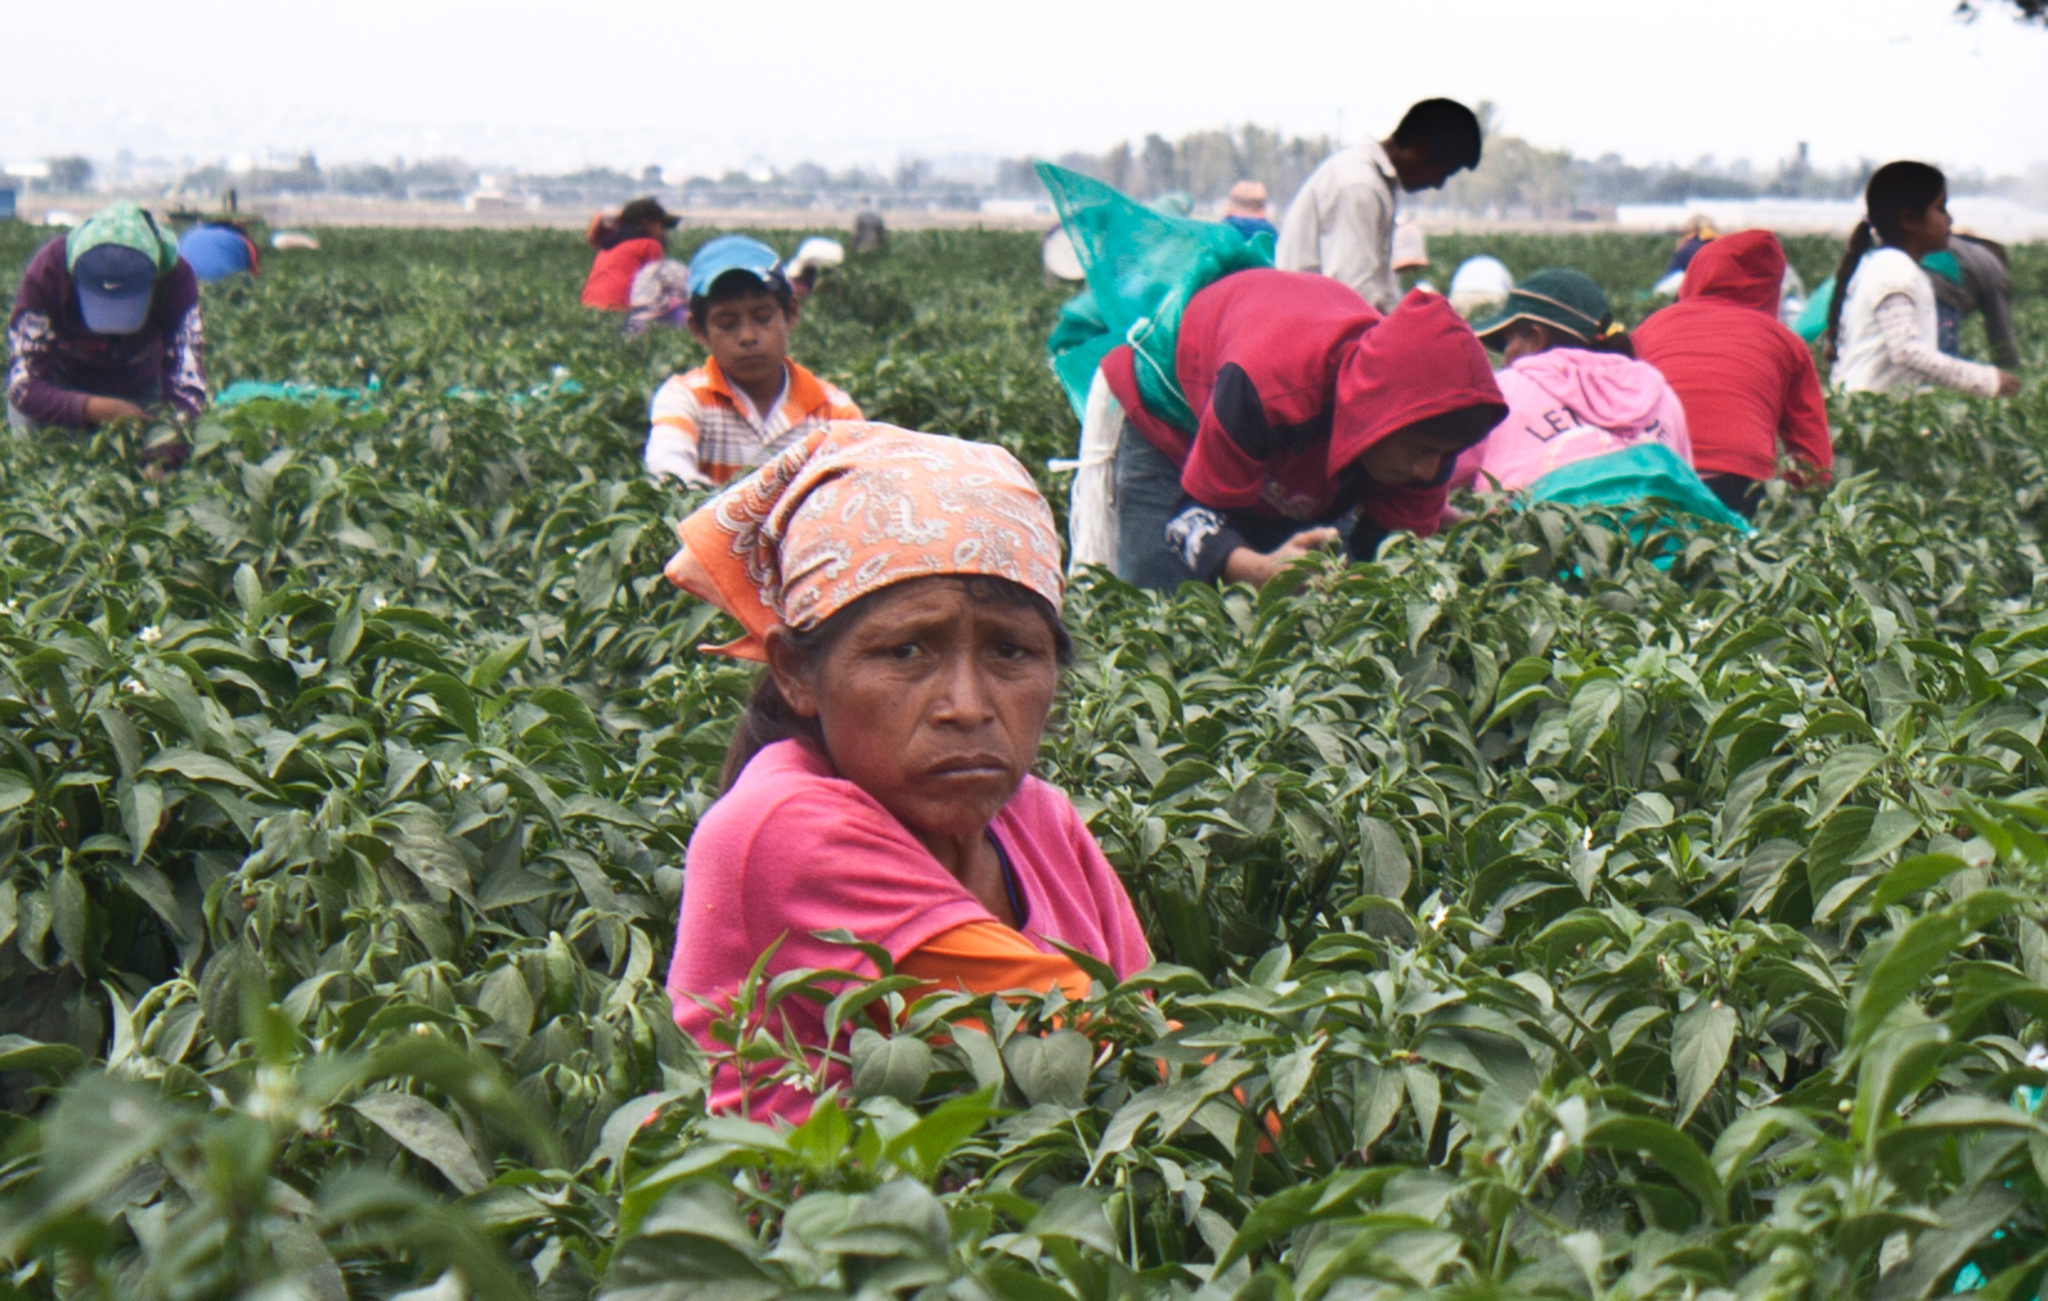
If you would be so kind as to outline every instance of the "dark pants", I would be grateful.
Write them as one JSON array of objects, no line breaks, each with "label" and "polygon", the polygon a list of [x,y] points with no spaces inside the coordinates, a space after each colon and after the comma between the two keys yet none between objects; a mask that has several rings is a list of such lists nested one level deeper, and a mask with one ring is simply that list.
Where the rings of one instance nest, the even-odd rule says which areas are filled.
[{"label": "dark pants", "polygon": [[1940,352],[1952,356],[1962,356],[1960,333],[1964,314],[1962,310],[1948,302],[1937,299],[1937,345]]},{"label": "dark pants", "polygon": [[1753,519],[1763,494],[1763,482],[1731,473],[1702,475],[1702,480],[1722,503],[1747,519]]},{"label": "dark pants", "polygon": [[1118,446],[1114,471],[1118,542],[1115,568],[1119,579],[1148,590],[1171,591],[1196,577],[1166,541],[1165,526],[1183,507],[1185,500],[1178,467],[1131,426],[1126,425]]},{"label": "dark pants", "polygon": [[[1115,465],[1116,523],[1118,533],[1116,574],[1125,581],[1147,590],[1174,591],[1182,583],[1199,579],[1166,539],[1166,525],[1190,503],[1181,486],[1181,469],[1128,424],[1118,446]],[[1343,519],[1305,521],[1244,511],[1223,513],[1246,547],[1259,552],[1271,552],[1303,530],[1329,525],[1347,526]],[[1351,534],[1352,555],[1368,560],[1384,531],[1370,524]]]}]

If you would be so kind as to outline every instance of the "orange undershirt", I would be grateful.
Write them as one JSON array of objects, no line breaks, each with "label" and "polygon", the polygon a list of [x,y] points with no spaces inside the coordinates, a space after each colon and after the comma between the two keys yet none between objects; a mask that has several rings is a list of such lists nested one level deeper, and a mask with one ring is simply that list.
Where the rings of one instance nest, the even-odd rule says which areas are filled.
[{"label": "orange undershirt", "polygon": [[896,972],[925,981],[928,987],[917,991],[917,997],[940,990],[956,990],[978,994],[1025,990],[1045,992],[1056,986],[1070,999],[1086,998],[1091,978],[1063,954],[1041,952],[1015,929],[990,920],[951,928],[923,943],[896,963]]}]

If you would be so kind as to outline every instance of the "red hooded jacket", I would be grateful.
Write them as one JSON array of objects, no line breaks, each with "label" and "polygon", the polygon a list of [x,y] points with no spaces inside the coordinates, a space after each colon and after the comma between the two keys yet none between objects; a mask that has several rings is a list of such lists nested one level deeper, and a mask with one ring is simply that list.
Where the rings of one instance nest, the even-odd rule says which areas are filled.
[{"label": "red hooded jacket", "polygon": [[1475,441],[1507,412],[1483,347],[1445,299],[1415,291],[1384,319],[1351,288],[1319,274],[1256,269],[1231,274],[1195,294],[1183,314],[1176,358],[1177,377],[1199,424],[1191,436],[1141,406],[1130,348],[1118,347],[1102,364],[1103,375],[1135,428],[1182,469],[1182,489],[1195,503],[1215,509],[1312,523],[1329,521],[1356,506],[1383,530],[1403,529],[1427,536],[1436,529],[1448,491],[1443,485],[1383,485],[1343,473],[1367,448],[1416,421],[1466,408],[1493,408],[1472,432]]},{"label": "red hooded jacket", "polygon": [[1767,231],[1749,229],[1707,242],[1688,266],[1678,302],[1651,315],[1632,334],[1636,355],[1660,369],[1684,406],[1699,474],[1734,474],[1758,481],[1775,478],[1781,448],[1811,469],[1812,476],[1825,481],[1832,464],[1832,444],[1821,387],[1809,348],[1777,318],[1785,258],[1776,236]]},{"label": "red hooded jacket", "polygon": [[643,265],[666,256],[663,242],[653,238],[639,238],[624,241],[596,254],[581,295],[583,306],[612,311],[626,311],[630,305],[630,291],[633,280]]}]

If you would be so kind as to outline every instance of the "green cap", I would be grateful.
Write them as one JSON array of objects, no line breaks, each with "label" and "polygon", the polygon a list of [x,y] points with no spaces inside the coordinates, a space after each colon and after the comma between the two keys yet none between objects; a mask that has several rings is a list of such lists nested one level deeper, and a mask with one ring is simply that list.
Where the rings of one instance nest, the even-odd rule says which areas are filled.
[{"label": "green cap", "polygon": [[1474,325],[1474,332],[1490,349],[1503,347],[1506,330],[1518,320],[1534,321],[1590,344],[1608,332],[1613,320],[1607,297],[1590,277],[1571,268],[1548,268],[1534,273],[1512,290],[1495,316]]},{"label": "green cap", "polygon": [[122,200],[105,207],[71,231],[66,240],[66,271],[76,271],[79,258],[91,249],[109,245],[133,249],[152,260],[159,273],[170,271],[177,263],[178,251],[175,239],[159,228],[152,217],[133,201]]}]

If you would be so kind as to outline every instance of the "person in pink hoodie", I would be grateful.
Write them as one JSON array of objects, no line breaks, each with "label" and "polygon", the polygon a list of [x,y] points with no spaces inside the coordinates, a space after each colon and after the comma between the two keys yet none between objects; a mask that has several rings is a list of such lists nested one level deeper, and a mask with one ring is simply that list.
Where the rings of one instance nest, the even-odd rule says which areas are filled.
[{"label": "person in pink hoodie", "polygon": [[1684,407],[1658,369],[1633,357],[1628,336],[1615,325],[1605,295],[1589,277],[1572,269],[1552,268],[1535,273],[1513,290],[1497,315],[1476,327],[1480,340],[1505,356],[1507,365],[1494,375],[1510,413],[1486,438],[1460,455],[1451,478],[1450,487],[1485,492],[1524,489],[1563,465],[1648,443],[1662,444],[1690,467],[1692,452]]}]

